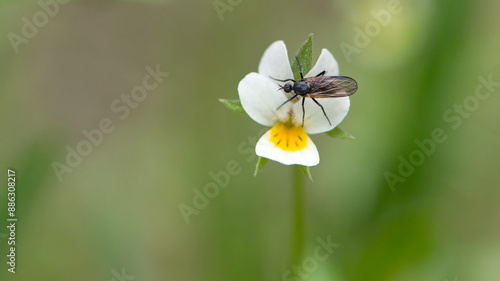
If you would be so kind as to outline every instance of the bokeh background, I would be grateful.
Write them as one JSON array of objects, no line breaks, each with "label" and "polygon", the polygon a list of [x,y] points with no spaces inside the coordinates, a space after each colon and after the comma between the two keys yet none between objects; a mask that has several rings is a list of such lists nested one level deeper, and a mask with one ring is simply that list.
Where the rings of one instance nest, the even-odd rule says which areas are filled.
[{"label": "bokeh background", "polygon": [[[275,40],[285,40],[291,58],[310,33],[314,33],[314,61],[322,48],[328,48],[339,61],[341,74],[355,77],[361,88],[351,99],[351,111],[340,127],[357,138],[352,141],[333,139],[325,135],[312,136],[322,156],[320,165],[311,169],[315,182],[306,182],[306,256],[312,256],[318,239],[330,236],[332,241],[341,245],[328,259],[307,275],[307,280],[500,280],[500,175],[499,88],[460,117],[461,125],[457,129],[442,116],[475,94],[479,76],[500,78],[499,2],[491,0],[400,0],[401,10],[353,56],[345,56],[341,44],[355,45],[356,28],[364,29],[375,18],[371,12],[387,9],[389,1],[249,1],[184,1],[178,0],[120,1],[68,1],[16,51],[7,34],[22,35],[23,17],[32,23],[34,14],[43,11],[38,1],[0,1],[0,110],[2,185],[0,189],[0,280],[281,280],[290,256],[292,168],[270,162],[257,177],[253,177],[256,159],[251,152],[253,139],[260,137],[262,127],[244,115],[231,112],[218,102],[218,98],[237,98],[237,83],[248,73],[256,70],[264,50]],[[103,118],[110,118],[116,128],[59,182],[52,166],[54,162],[64,163],[68,146],[74,149],[85,137],[81,131],[96,129]],[[239,169],[227,186],[187,223],[179,210],[180,203],[193,206],[194,189],[200,190],[213,181],[210,172],[226,171],[228,163],[237,163]],[[442,128],[447,136],[412,174],[391,189],[385,177],[386,172],[397,174],[401,161],[419,148],[414,141],[428,139],[435,128]],[[170,74],[122,121],[110,104],[142,83],[148,65]],[[10,166],[17,171],[17,274],[7,273],[7,170]],[[218,13],[215,6],[228,9]]]}]

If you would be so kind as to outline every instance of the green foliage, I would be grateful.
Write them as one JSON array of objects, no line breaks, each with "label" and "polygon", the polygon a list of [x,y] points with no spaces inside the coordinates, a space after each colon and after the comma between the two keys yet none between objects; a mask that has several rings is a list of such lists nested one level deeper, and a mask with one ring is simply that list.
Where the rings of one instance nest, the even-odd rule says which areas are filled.
[{"label": "green foliage", "polygon": [[327,135],[331,137],[340,139],[349,140],[354,140],[355,138],[355,137],[349,134],[338,127],[337,127],[332,130],[325,133]]},{"label": "green foliage", "polygon": [[[304,75],[309,72],[312,67],[312,46],[313,34],[310,34],[308,38],[303,44],[298,51],[296,56],[300,63]],[[294,57],[294,59],[291,63],[292,70],[294,75],[294,78],[296,81],[301,80],[299,69],[299,66],[296,59]]]},{"label": "green foliage", "polygon": [[218,100],[223,104],[229,109],[233,111],[233,112],[246,114],[246,113],[242,106],[240,101],[238,100],[220,99]]},{"label": "green foliage", "polygon": [[263,157],[259,157],[257,162],[254,174],[255,177],[262,169],[267,163],[269,159]]},{"label": "green foliage", "polygon": [[299,165],[300,170],[301,170],[308,179],[312,182],[313,182],[313,180],[312,176],[310,172],[310,167],[306,166],[301,166]]}]

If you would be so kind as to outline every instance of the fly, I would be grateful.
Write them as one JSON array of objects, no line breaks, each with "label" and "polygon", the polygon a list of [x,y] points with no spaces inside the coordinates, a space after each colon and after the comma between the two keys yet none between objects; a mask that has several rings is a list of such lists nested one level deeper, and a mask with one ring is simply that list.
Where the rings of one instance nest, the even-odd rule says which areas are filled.
[{"label": "fly", "polygon": [[316,99],[321,98],[331,98],[346,97],[355,93],[358,88],[357,82],[352,78],[345,76],[324,76],[326,71],[323,71],[314,77],[304,78],[301,66],[296,55],[296,59],[299,67],[301,79],[300,81],[296,81],[293,79],[282,80],[271,77],[273,79],[281,82],[293,82],[293,86],[291,83],[286,83],[284,86],[280,85],[280,90],[282,89],[287,93],[293,92],[293,96],[278,107],[277,110],[281,108],[284,105],[298,96],[302,96],[302,109],[303,113],[302,118],[302,128],[304,124],[305,112],[304,106],[305,98],[311,98],[321,109],[329,124],[332,125],[323,107]]}]

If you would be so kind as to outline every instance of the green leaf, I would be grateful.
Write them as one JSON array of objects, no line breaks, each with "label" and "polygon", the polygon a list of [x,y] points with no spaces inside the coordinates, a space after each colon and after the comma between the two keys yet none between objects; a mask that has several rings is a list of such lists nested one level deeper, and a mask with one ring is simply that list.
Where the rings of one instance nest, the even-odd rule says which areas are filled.
[{"label": "green leaf", "polygon": [[306,166],[303,166],[299,165],[300,170],[301,170],[310,181],[313,182],[313,180],[312,176],[310,172],[310,167]]},{"label": "green leaf", "polygon": [[[302,68],[303,75],[305,75],[309,72],[312,67],[312,46],[313,34],[310,34],[308,38],[303,44],[298,51],[296,56],[299,61]],[[294,75],[294,79],[297,81],[301,80],[301,78],[299,70],[299,66],[296,59],[294,58],[291,64],[292,70]]]},{"label": "green leaf", "polygon": [[263,157],[259,157],[257,162],[256,167],[254,174],[255,177],[262,169],[267,163],[269,159]]},{"label": "green leaf", "polygon": [[246,113],[242,106],[240,101],[238,100],[219,99],[220,102],[226,106],[226,107],[234,112],[241,113]]},{"label": "green leaf", "polygon": [[347,133],[338,127],[337,127],[332,130],[325,133],[327,135],[331,137],[340,139],[349,140],[354,140],[355,138],[355,137]]}]

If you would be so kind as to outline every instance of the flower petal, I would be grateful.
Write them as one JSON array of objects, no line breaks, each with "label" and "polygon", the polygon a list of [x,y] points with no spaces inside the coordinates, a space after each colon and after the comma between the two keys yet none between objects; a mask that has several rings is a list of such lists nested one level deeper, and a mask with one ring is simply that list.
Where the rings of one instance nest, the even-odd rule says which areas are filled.
[{"label": "flower petal", "polygon": [[[328,121],[320,107],[310,98],[305,98],[304,109],[305,107],[304,130],[309,134],[316,134],[326,132],[331,130],[341,123],[347,114],[350,106],[350,101],[348,97],[342,97],[340,98],[324,98],[316,99],[323,107],[327,116],[331,123],[330,125]],[[302,100],[293,105],[294,117],[294,124],[302,124]]]},{"label": "flower petal", "polygon": [[322,49],[322,51],[318,60],[313,68],[307,73],[305,77],[313,77],[317,75],[323,71],[326,71],[324,75],[327,76],[338,76],[339,74],[339,67],[337,62],[331,53],[326,49]]},{"label": "flower petal", "polygon": [[[319,163],[319,154],[314,144],[307,134],[304,134],[305,138],[305,146],[298,145],[291,149],[284,149],[283,146],[276,144],[276,139],[273,139],[271,132],[273,131],[274,127],[268,131],[261,137],[256,146],[256,153],[258,156],[267,158],[281,163],[287,165],[293,165],[314,166]],[[299,146],[301,148],[297,150]]]},{"label": "flower petal", "polygon": [[276,109],[287,100],[282,91],[278,91],[279,87],[277,83],[274,83],[269,79],[257,73],[250,73],[241,80],[238,86],[238,91],[241,103],[247,114],[255,121],[265,126],[272,126],[276,124],[280,117],[285,118],[283,115],[289,111],[286,109],[291,107],[291,103],[288,103],[277,112]]},{"label": "flower petal", "polygon": [[282,41],[276,41],[269,46],[261,59],[258,69],[259,74],[263,75],[267,78],[273,77],[274,78],[283,80],[288,79],[293,79],[293,74],[291,68],[285,43]]}]

